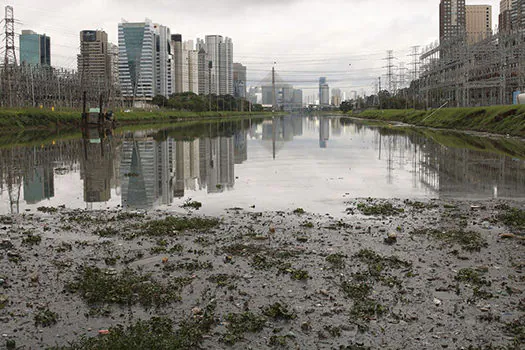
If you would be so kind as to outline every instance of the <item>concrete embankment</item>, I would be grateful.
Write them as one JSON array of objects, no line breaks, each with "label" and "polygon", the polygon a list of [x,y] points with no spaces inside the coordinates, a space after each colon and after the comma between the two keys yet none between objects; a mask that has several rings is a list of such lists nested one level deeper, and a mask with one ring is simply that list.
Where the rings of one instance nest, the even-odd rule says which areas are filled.
[{"label": "concrete embankment", "polygon": [[509,106],[478,107],[472,108],[444,108],[440,110],[431,110],[427,111],[410,109],[406,110],[367,110],[360,113],[349,114],[349,116],[366,119],[378,120],[387,122],[392,121],[401,122],[414,125],[436,128],[440,128],[486,132],[525,137],[525,106],[514,106]]}]

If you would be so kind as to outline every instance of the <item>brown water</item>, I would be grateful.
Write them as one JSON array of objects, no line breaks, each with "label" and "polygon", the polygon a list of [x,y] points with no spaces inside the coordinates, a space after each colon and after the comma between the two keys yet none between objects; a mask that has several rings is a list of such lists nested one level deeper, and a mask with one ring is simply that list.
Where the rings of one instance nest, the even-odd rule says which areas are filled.
[{"label": "brown water", "polygon": [[31,146],[22,145],[11,137],[9,141],[17,144],[4,144],[0,150],[0,214],[33,210],[39,207],[64,205],[69,208],[99,209],[121,207],[133,209],[168,208],[175,211],[184,211],[180,206],[190,199],[201,202],[203,213],[216,214],[227,208],[240,207],[249,210],[286,210],[299,207],[311,212],[343,214],[348,199],[364,197],[421,199],[426,198],[485,199],[494,198],[525,199],[525,144],[521,141],[393,127],[383,128],[368,126],[336,117],[286,116],[267,120],[256,119],[231,122],[199,123],[191,126],[131,131],[117,131],[105,136],[95,131],[63,139],[58,136],[41,141],[32,137]]}]

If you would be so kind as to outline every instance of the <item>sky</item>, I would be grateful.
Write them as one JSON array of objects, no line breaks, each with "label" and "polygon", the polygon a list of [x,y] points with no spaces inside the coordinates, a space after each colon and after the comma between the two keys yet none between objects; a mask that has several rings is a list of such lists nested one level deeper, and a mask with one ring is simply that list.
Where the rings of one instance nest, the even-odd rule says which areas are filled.
[{"label": "sky", "polygon": [[[146,18],[170,28],[172,34],[180,33],[185,41],[212,34],[232,37],[234,45],[234,62],[244,63],[248,68],[248,86],[259,85],[269,74],[274,63],[279,77],[299,88],[304,88],[304,96],[315,95],[319,77],[325,76],[331,88],[339,87],[348,93],[355,91],[359,94],[372,92],[379,76],[385,75],[386,50],[394,50],[395,64],[405,63],[409,69],[411,47],[418,45],[422,49],[437,40],[439,35],[439,0],[213,0],[93,0],[89,1],[51,0],[44,1],[28,0],[5,0],[4,4],[13,6],[16,20],[15,30],[19,35],[24,28],[51,36],[51,65],[76,70],[76,55],[79,51],[79,31],[89,29],[101,29],[106,31],[111,42],[118,44],[117,35],[118,23],[124,20],[130,22],[142,22]],[[487,4],[493,6],[493,25],[496,26],[499,12],[499,0],[467,0],[467,4]]]}]

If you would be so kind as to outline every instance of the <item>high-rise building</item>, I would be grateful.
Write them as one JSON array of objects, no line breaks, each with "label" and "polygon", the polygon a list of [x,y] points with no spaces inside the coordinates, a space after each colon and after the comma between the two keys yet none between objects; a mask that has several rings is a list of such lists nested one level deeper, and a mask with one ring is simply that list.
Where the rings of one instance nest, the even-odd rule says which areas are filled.
[{"label": "high-rise building", "polygon": [[293,102],[292,100],[293,107],[291,107],[295,110],[302,109],[303,105],[303,91],[300,89],[294,89],[293,94]]},{"label": "high-rise building", "polygon": [[183,93],[183,64],[184,58],[182,43],[182,34],[175,34],[171,36],[171,42],[173,49],[173,53],[174,73],[173,77],[174,81],[174,93]]},{"label": "high-rise building", "polygon": [[156,65],[155,44],[156,40],[155,27],[149,19],[141,23],[119,23],[118,27],[119,45],[119,78],[122,96],[129,99],[150,99],[154,97],[156,93]]},{"label": "high-rise building", "polygon": [[525,0],[512,0],[511,9],[511,26],[512,30],[521,30],[525,29]]},{"label": "high-rise building", "polygon": [[327,83],[326,77],[323,77],[319,78],[319,105],[322,106],[328,106],[330,103],[330,95],[329,86]]},{"label": "high-rise building", "polygon": [[500,5],[499,24],[498,28],[500,32],[509,32],[511,29],[511,18],[512,0],[503,0],[500,1]]},{"label": "high-rise building", "polygon": [[189,91],[198,94],[199,92],[199,60],[198,62],[199,55],[198,51],[193,49],[188,51],[188,73],[189,77],[188,81]]},{"label": "high-rise building", "polygon": [[224,38],[219,35],[206,35],[204,45],[201,39],[197,40],[198,49],[204,48],[207,54],[209,59],[212,63],[211,78],[211,84],[210,88],[212,94],[227,95],[233,94],[233,44],[231,39],[227,37]]},{"label": "high-rise building", "polygon": [[440,41],[442,44],[448,42],[457,40],[461,41],[466,38],[466,17],[465,0],[441,0],[440,7]]},{"label": "high-rise building", "polygon": [[246,67],[240,63],[233,63],[233,76],[234,92],[234,96],[238,98],[246,98],[246,89],[247,71]]},{"label": "high-rise building", "polygon": [[119,49],[118,45],[113,44],[109,42],[109,52],[111,64],[111,77],[113,86],[118,86],[119,84]]},{"label": "high-rise building", "polygon": [[88,81],[99,86],[109,87],[114,83],[113,76],[113,68],[112,64],[114,59],[114,54],[111,50],[106,32],[98,30],[84,30],[80,32],[80,53],[77,57],[78,72],[80,73],[81,79],[84,83]]},{"label": "high-rise building", "polygon": [[488,5],[466,5],[466,20],[467,42],[471,44],[481,41],[492,35],[492,6]]},{"label": "high-rise building", "polygon": [[335,87],[332,91],[331,103],[334,107],[335,106],[339,107],[342,101],[342,94],[340,89],[336,88]]},{"label": "high-rise building", "polygon": [[201,46],[198,53],[198,95],[206,95],[210,94],[210,76],[211,70],[210,66],[212,63],[210,60],[208,55],[203,47]]},{"label": "high-rise building", "polygon": [[172,62],[173,60],[171,46],[171,37],[169,28],[165,26],[157,24],[154,24],[155,36],[155,80],[156,86],[155,95],[161,95],[167,97],[173,93],[173,89]]},{"label": "high-rise building", "polygon": [[38,65],[43,66],[51,66],[50,39],[46,34],[41,35],[31,30],[22,30],[22,33],[19,38],[20,50],[20,63],[34,66]]},{"label": "high-rise building", "polygon": [[233,43],[230,38],[226,37],[223,42],[219,43],[219,95],[233,95],[234,90],[233,83]]}]

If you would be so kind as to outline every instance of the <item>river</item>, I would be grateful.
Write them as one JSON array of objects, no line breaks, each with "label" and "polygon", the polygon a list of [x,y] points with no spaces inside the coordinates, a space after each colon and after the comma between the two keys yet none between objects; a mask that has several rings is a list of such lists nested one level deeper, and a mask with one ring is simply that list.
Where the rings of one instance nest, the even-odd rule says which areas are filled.
[{"label": "river", "polygon": [[0,139],[0,214],[33,211],[42,206],[90,209],[119,208],[147,210],[160,208],[180,212],[186,211],[180,206],[189,201],[202,202],[201,213],[216,215],[229,208],[236,207],[254,211],[274,211],[301,208],[307,211],[338,216],[344,213],[346,203],[354,198],[449,199],[525,199],[525,143],[521,140],[396,126],[375,126],[335,116],[289,116],[270,119],[249,119],[221,122],[201,122],[184,126],[123,128],[104,134],[95,130],[57,135],[11,135]]}]

